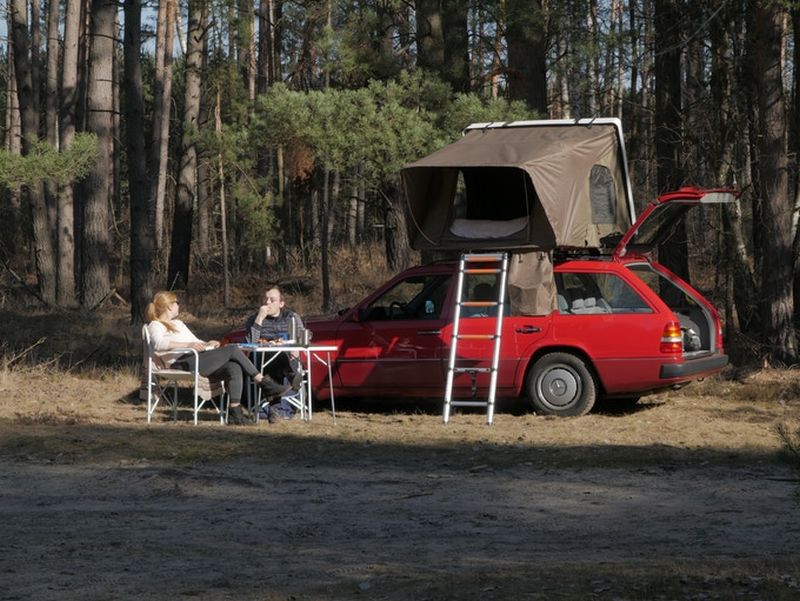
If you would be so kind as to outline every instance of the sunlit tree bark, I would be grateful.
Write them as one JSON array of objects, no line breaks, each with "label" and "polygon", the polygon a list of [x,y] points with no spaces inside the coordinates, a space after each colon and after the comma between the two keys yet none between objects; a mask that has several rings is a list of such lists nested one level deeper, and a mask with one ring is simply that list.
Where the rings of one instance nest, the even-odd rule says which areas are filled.
[{"label": "sunlit tree bark", "polygon": [[128,178],[130,201],[131,242],[130,269],[131,322],[138,325],[143,322],[145,309],[153,294],[151,277],[153,264],[154,240],[150,226],[151,200],[146,161],[144,129],[142,73],[140,63],[141,41],[141,0],[125,0],[125,26],[124,55],[126,107]]},{"label": "sunlit tree bark", "polygon": [[113,66],[116,14],[116,3],[111,0],[93,0],[91,7],[91,40],[88,59],[89,73],[87,88],[88,109],[87,114],[87,130],[96,134],[98,141],[98,152],[97,159],[87,178],[85,187],[86,193],[83,204],[81,269],[81,304],[88,308],[94,308],[105,298],[110,289],[109,256],[109,209],[111,202],[113,167],[113,113],[114,109],[113,86]]},{"label": "sunlit tree bark", "polygon": [[[28,26],[27,7],[25,0],[13,0],[10,6],[12,13],[12,27],[14,66],[18,101],[21,117],[22,155],[30,154],[34,141],[39,138],[39,109],[37,99],[37,91],[33,86],[33,72],[31,46],[31,39]],[[38,184],[27,188],[31,211],[34,253],[40,293],[41,298],[48,304],[56,304],[56,280],[54,251],[48,212],[42,184]]]},{"label": "sunlit tree bark", "polygon": [[189,25],[187,33],[187,43],[186,66],[184,89],[184,109],[180,161],[167,284],[169,288],[185,288],[189,280],[190,253],[191,249],[193,208],[197,192],[197,146],[198,120],[200,108],[203,37],[207,33],[203,18],[203,0],[189,0]]}]

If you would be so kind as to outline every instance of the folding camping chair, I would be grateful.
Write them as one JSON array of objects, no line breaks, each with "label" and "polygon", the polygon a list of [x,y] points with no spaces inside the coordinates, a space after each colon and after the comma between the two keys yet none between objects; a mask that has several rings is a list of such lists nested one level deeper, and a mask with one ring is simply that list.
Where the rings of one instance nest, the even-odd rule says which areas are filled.
[{"label": "folding camping chair", "polygon": [[[140,396],[146,395],[147,403],[147,420],[149,425],[158,404],[163,400],[173,411],[173,419],[177,419],[178,399],[178,390],[180,382],[192,386],[193,402],[193,421],[197,425],[199,411],[208,404],[219,414],[220,423],[226,423],[226,404],[224,382],[210,379],[199,374],[196,360],[194,370],[186,370],[167,368],[152,346],[148,329],[146,325],[142,327],[143,354],[145,363],[143,372],[143,385],[146,390]],[[171,352],[191,352],[197,355],[197,351],[189,348],[183,349],[170,349]]]}]

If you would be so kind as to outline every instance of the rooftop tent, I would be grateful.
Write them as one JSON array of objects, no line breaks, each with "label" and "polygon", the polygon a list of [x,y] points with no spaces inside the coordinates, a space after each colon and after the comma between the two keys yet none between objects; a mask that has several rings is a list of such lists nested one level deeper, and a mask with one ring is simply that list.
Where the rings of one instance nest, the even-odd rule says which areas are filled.
[{"label": "rooftop tent", "polygon": [[414,249],[464,250],[523,249],[549,250],[557,247],[599,247],[601,238],[612,233],[624,234],[635,219],[620,124],[616,118],[573,121],[532,121],[470,125],[461,139],[404,168],[402,178],[407,200],[409,236]]}]

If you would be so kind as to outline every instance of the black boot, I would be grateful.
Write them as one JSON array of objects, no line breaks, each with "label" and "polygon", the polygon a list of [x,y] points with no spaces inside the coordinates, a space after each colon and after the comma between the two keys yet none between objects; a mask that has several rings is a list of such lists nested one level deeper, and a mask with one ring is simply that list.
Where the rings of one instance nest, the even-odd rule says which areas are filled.
[{"label": "black boot", "polygon": [[298,369],[298,370],[294,372],[291,376],[291,386],[294,391],[299,391],[303,383],[303,378],[304,374],[302,370]]},{"label": "black boot", "polygon": [[292,386],[279,384],[273,380],[270,376],[265,375],[259,383],[259,385],[267,398],[273,398],[280,397],[292,390]]},{"label": "black boot", "polygon": [[241,405],[233,405],[229,407],[228,420],[228,425],[247,425],[252,422],[244,415]]}]

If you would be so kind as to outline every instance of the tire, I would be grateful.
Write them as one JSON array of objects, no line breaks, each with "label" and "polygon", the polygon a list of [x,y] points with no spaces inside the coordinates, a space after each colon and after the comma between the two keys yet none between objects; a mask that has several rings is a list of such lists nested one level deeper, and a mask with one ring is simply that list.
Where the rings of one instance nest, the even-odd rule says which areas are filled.
[{"label": "tire", "polygon": [[553,352],[543,356],[536,361],[530,370],[527,387],[530,401],[537,415],[578,416],[588,413],[594,405],[597,395],[597,387],[592,372],[585,362],[573,354],[561,352]]}]

